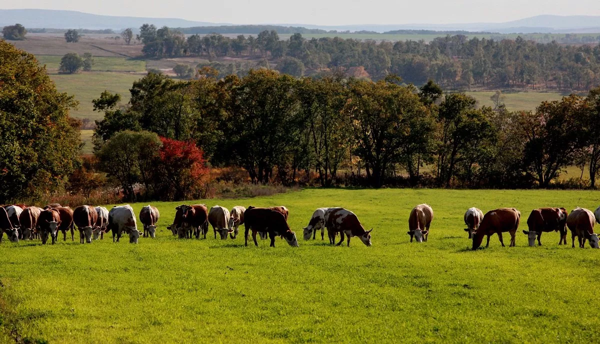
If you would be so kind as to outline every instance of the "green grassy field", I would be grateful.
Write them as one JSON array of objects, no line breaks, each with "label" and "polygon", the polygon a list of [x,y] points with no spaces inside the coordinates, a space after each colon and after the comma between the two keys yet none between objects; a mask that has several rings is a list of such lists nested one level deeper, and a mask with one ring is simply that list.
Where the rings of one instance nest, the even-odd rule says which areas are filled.
[{"label": "green grassy field", "polygon": [[[266,198],[201,201],[213,206],[255,205],[260,206],[286,205],[290,210],[289,225],[300,235],[315,208],[323,206],[343,206],[354,211],[367,229],[373,227],[373,247],[366,247],[355,237],[349,247],[331,247],[321,240],[300,242],[300,248],[292,248],[277,238],[276,248],[269,248],[266,241],[259,242],[260,247],[244,247],[242,238],[223,241],[214,239],[211,228],[208,240],[177,240],[164,228],[173,221],[175,203],[156,203],[162,214],[156,239],[140,239],[139,245],[131,245],[125,240],[117,245],[106,239],[87,245],[61,241],[56,245],[41,246],[39,242],[1,243],[0,295],[5,341],[10,341],[6,332],[15,329],[24,339],[66,343],[265,342],[275,343],[386,342],[522,343],[527,342],[597,342],[600,275],[600,251],[569,247],[558,246],[558,233],[544,234],[542,247],[527,247],[527,236],[519,234],[516,248],[502,248],[494,235],[489,249],[471,251],[462,218],[467,207],[476,206],[485,211],[502,206],[516,207],[522,211],[522,228],[531,209],[542,206],[586,207],[593,210],[600,202],[600,193],[591,191],[387,190],[334,190],[311,189]],[[408,243],[407,220],[410,209],[421,202],[428,202],[436,212],[428,243]],[[135,204],[137,213],[144,204]]]},{"label": "green grassy field", "polygon": [[104,113],[100,112],[94,112],[93,107],[92,100],[98,98],[103,91],[107,90],[113,93],[119,93],[122,98],[122,103],[127,103],[130,97],[129,90],[134,82],[143,76],[133,74],[119,73],[83,73],[68,75],[58,74],[49,75],[54,82],[58,90],[73,95],[80,103],[78,109],[70,111],[71,116],[78,118],[103,119]]},{"label": "green grassy field", "polygon": [[[534,110],[544,101],[550,101],[559,100],[566,95],[556,92],[520,92],[516,93],[503,93],[505,105],[509,111],[527,110],[525,111]],[[469,95],[474,97],[478,101],[480,106],[489,106],[493,107],[494,105],[490,97],[495,94],[495,91],[479,91],[475,92],[465,92]]]},{"label": "green grassy field", "polygon": [[[140,60],[129,59],[122,57],[94,57],[94,63],[92,71],[100,71],[104,72],[108,71],[117,72],[142,72],[146,71],[146,61]],[[62,56],[40,55],[35,55],[41,65],[46,65],[48,70],[57,70],[59,69]]]}]

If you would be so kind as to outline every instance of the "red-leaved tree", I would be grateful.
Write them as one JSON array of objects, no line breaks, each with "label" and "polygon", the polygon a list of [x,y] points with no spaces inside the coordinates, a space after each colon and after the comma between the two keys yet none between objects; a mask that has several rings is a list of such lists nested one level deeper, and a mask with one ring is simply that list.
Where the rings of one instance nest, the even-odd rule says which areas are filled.
[{"label": "red-leaved tree", "polygon": [[199,196],[202,185],[203,177],[208,173],[202,149],[198,148],[193,141],[179,141],[161,137],[162,145],[159,154],[160,161],[158,171],[159,178],[158,183],[161,197],[172,200],[181,200],[195,198]]}]

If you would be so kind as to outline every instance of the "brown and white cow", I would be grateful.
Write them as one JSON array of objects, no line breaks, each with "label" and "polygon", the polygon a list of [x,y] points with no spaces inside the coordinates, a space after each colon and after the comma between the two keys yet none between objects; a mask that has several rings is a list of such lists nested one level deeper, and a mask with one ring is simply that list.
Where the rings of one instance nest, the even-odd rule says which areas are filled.
[{"label": "brown and white cow", "polygon": [[431,223],[433,219],[433,210],[428,204],[422,204],[417,206],[412,209],[409,218],[409,232],[407,232],[411,239],[410,241],[413,242],[413,237],[419,242],[427,241],[430,227]]},{"label": "brown and white cow", "polygon": [[182,227],[179,229],[178,234],[179,238],[191,238],[191,233],[198,239],[202,233],[205,240],[208,230],[208,210],[205,205],[201,204],[202,205],[181,205],[182,215]]},{"label": "brown and white cow", "polygon": [[156,231],[157,225],[156,225],[160,217],[159,211],[156,207],[149,205],[142,207],[139,216],[141,221],[143,225],[143,237],[148,237],[155,238]]},{"label": "brown and white cow", "polygon": [[564,242],[566,245],[566,237],[567,233],[566,224],[568,214],[565,208],[541,208],[532,210],[528,219],[527,222],[529,230],[522,232],[528,236],[529,246],[535,246],[536,237],[540,247],[541,245],[541,236],[543,232],[550,232],[557,231],[560,233],[559,244],[560,245]]},{"label": "brown and white cow", "polygon": [[591,248],[599,248],[599,239],[597,234],[593,230],[596,220],[595,215],[588,209],[578,207],[569,214],[567,218],[567,227],[571,230],[572,238],[572,247],[574,247],[575,237],[578,237],[579,245],[580,248],[584,248],[586,240],[589,240]]},{"label": "brown and white cow", "polygon": [[129,243],[137,244],[141,233],[138,231],[136,219],[133,209],[130,205],[125,205],[123,206],[117,206],[112,208],[109,212],[108,230],[113,232],[113,242],[119,242],[123,232],[129,235]]},{"label": "brown and white cow", "polygon": [[244,215],[246,208],[242,206],[236,206],[232,208],[230,213],[230,217],[228,226],[230,231],[230,238],[235,239],[239,232],[239,226],[244,224]]},{"label": "brown and white cow", "polygon": [[342,209],[338,207],[334,207],[332,208],[320,208],[316,209],[311,218],[307,227],[304,227],[304,240],[310,240],[311,236],[312,236],[313,241],[316,237],[316,233],[320,228],[321,232],[322,240],[324,240],[324,234],[326,227],[325,225],[326,221],[326,217],[328,213],[336,209]]},{"label": "brown and white cow", "polygon": [[229,232],[230,213],[226,208],[216,205],[211,208],[208,216],[208,220],[213,229],[216,240],[217,231],[219,233],[222,240],[226,240]]},{"label": "brown and white cow", "polygon": [[107,208],[99,206],[95,208],[98,215],[94,230],[93,231],[93,240],[97,240],[98,238],[103,239],[103,235],[108,231],[108,222],[109,212]]},{"label": "brown and white cow", "polygon": [[473,236],[473,244],[472,249],[474,250],[480,247],[483,240],[483,237],[487,235],[487,241],[486,248],[489,247],[490,238],[493,234],[497,233],[502,246],[504,247],[502,232],[509,232],[511,236],[511,241],[510,245],[511,247],[515,246],[515,235],[520,222],[520,212],[514,208],[501,208],[499,209],[493,210],[486,213],[479,227]]},{"label": "brown and white cow", "polygon": [[4,233],[6,233],[10,242],[19,242],[19,233],[17,228],[13,227],[7,212],[5,208],[0,207],[0,242],[1,244]]},{"label": "brown and white cow", "polygon": [[58,232],[61,222],[60,214],[58,210],[51,208],[49,208],[42,211],[38,219],[38,226],[43,244],[46,244],[49,234],[52,239],[52,244],[55,244],[57,240]]},{"label": "brown and white cow", "polygon": [[32,206],[23,210],[19,218],[21,224],[20,233],[22,239],[27,240],[32,240],[37,232],[37,225],[38,219],[41,213],[42,209],[34,206]]},{"label": "brown and white cow", "polygon": [[340,233],[340,242],[336,245],[339,246],[343,243],[345,234],[347,237],[347,245],[350,246],[350,241],[351,237],[359,237],[366,246],[371,246],[371,233],[373,229],[366,231],[354,213],[343,208],[333,208],[327,215],[325,226],[327,227],[330,240],[330,243],[334,243],[336,234]]},{"label": "brown and white cow", "polygon": [[175,208],[176,212],[174,220],[172,224],[173,225],[167,226],[167,229],[171,230],[173,235],[178,235],[178,233],[180,229],[183,225],[183,213],[182,206],[178,206]]},{"label": "brown and white cow", "polygon": [[80,233],[80,243],[84,244],[85,242],[90,243],[92,242],[92,235],[97,222],[98,216],[96,209],[92,206],[87,205],[83,205],[76,208],[73,215],[74,224],[77,226]]},{"label": "brown and white cow", "polygon": [[295,233],[290,228],[283,214],[282,213],[271,208],[257,208],[249,206],[244,215],[245,225],[245,244],[247,247],[249,230],[252,230],[253,241],[257,247],[256,232],[263,233],[268,233],[271,240],[270,246],[275,248],[275,237],[280,236],[284,238],[290,246],[298,247],[298,242]]},{"label": "brown and white cow", "polygon": [[72,241],[74,241],[74,233],[75,225],[73,219],[73,215],[74,211],[70,207],[66,206],[64,207],[57,203],[52,203],[43,208],[47,209],[51,208],[56,210],[60,213],[61,223],[59,229],[63,234],[64,242],[67,238],[66,235],[69,230],[71,233]]},{"label": "brown and white cow", "polygon": [[481,222],[483,218],[483,213],[479,208],[472,207],[467,210],[464,216],[464,221],[467,226],[465,230],[469,234],[468,238],[471,239],[474,232],[478,229]]}]

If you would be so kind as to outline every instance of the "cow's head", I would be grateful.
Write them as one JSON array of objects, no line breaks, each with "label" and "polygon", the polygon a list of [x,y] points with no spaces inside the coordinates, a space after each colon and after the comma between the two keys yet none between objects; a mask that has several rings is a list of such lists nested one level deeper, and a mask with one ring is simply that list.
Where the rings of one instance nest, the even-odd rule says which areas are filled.
[{"label": "cow's head", "polygon": [[25,228],[23,229],[22,230],[23,238],[24,240],[28,240],[32,238],[33,234],[33,230],[30,228]]},{"label": "cow's head", "polygon": [[228,235],[230,232],[228,228],[221,228],[217,229],[217,231],[219,234],[222,240],[223,240],[227,239]]},{"label": "cow's head", "polygon": [[423,242],[423,238],[424,234],[426,234],[423,230],[419,229],[415,229],[417,230],[407,232],[409,235],[413,235],[416,240],[416,241],[420,243]]},{"label": "cow's head", "polygon": [[370,229],[370,230],[365,232],[364,234],[360,236],[361,241],[367,246],[371,246],[372,245],[371,240],[371,233],[373,230],[374,229]]},{"label": "cow's head", "polygon": [[189,224],[185,224],[185,223],[181,226],[176,228],[176,232],[179,238],[181,239],[186,238],[187,232],[189,230],[190,226]]},{"label": "cow's head", "polygon": [[593,248],[599,248],[599,239],[598,234],[594,233],[592,233],[589,238],[590,246]]},{"label": "cow's head", "polygon": [[95,227],[92,232],[93,236],[93,240],[98,240],[100,236],[100,234],[104,232],[105,231],[101,228],[103,227]]},{"label": "cow's head", "polygon": [[[7,235],[10,242],[18,243],[19,241],[19,236],[18,227],[14,227],[9,229],[4,229],[4,231]],[[0,234],[2,230],[3,229],[0,229]]]},{"label": "cow's head", "polygon": [[83,233],[84,234],[86,243],[91,243],[92,241],[92,236],[94,229],[92,226],[81,227],[80,229]]},{"label": "cow's head", "polygon": [[49,220],[48,225],[50,232],[50,234],[52,238],[52,243],[54,244],[56,241],[58,235],[58,231],[59,223],[56,221],[50,221]]},{"label": "cow's head", "polygon": [[528,240],[530,248],[535,246],[535,242],[538,233],[535,231],[527,231],[523,230],[523,233],[527,235],[528,235]]},{"label": "cow's head", "polygon": [[130,243],[135,244],[139,243],[138,242],[138,240],[141,234],[135,227],[129,227],[128,229],[129,231]]},{"label": "cow's head", "polygon": [[179,209],[177,210],[181,210],[182,214],[182,220],[186,220],[188,217],[188,216],[192,215],[194,211],[193,207],[186,205],[182,205],[178,207]]},{"label": "cow's head", "polygon": [[303,234],[304,240],[309,240],[311,239],[314,228],[310,224],[306,227],[303,228],[304,232]]},{"label": "cow's head", "polygon": [[[293,247],[299,247],[299,246],[296,235],[293,231],[287,231],[284,235],[284,237],[288,244]],[[261,233],[262,235],[262,232]]]},{"label": "cow's head", "polygon": [[157,226],[155,225],[151,225],[147,226],[147,229],[151,238],[155,238],[156,230]]}]

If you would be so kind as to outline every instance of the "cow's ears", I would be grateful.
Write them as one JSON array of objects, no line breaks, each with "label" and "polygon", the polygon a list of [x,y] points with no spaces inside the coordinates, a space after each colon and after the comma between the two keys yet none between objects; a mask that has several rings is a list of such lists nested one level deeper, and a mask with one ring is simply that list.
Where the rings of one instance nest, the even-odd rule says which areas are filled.
[{"label": "cow's ears", "polygon": [[371,228],[368,232],[367,230],[367,234],[372,232],[373,230],[373,228]]},{"label": "cow's ears", "polygon": [[412,235],[412,232],[410,231],[407,232],[408,235]]},{"label": "cow's ears", "polygon": [[529,231],[527,231],[523,230],[522,232],[527,235],[529,234]]},{"label": "cow's ears", "polygon": [[465,232],[469,232],[469,228],[465,228],[464,230]]}]

